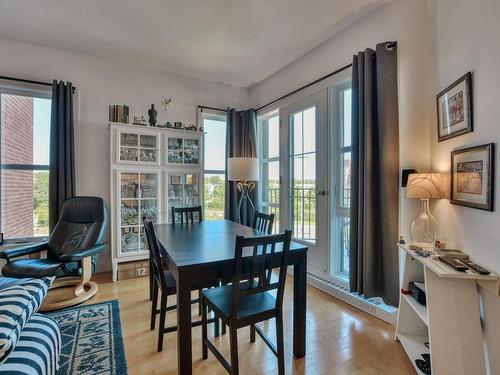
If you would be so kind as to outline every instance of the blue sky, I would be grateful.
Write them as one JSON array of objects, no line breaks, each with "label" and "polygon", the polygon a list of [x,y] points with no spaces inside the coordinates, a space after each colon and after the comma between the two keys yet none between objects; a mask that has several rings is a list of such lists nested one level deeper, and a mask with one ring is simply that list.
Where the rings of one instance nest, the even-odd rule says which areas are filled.
[{"label": "blue sky", "polygon": [[51,99],[34,98],[34,140],[34,165],[49,165],[49,148],[51,105]]}]

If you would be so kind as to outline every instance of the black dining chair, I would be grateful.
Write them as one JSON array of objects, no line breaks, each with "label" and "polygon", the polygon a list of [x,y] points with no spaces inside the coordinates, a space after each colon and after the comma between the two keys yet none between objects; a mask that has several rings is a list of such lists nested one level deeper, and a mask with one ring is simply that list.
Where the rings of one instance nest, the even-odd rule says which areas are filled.
[{"label": "black dining chair", "polygon": [[200,204],[199,206],[189,207],[171,207],[171,220],[172,224],[176,224],[176,218],[180,216],[180,224],[187,223],[195,223],[195,213],[197,213],[198,222],[202,221],[202,208]]},{"label": "black dining chair", "polygon": [[[158,335],[158,352],[161,352],[163,348],[163,337],[165,333],[173,332],[177,330],[177,326],[165,327],[167,311],[176,309],[177,305],[168,306],[168,297],[176,294],[176,281],[171,272],[164,269],[165,260],[159,249],[153,223],[143,216],[144,229],[151,257],[151,262],[152,268],[149,270],[153,277],[151,319],[150,326],[151,330],[155,329],[156,316],[160,314],[160,321]],[[219,327],[219,319],[210,319],[209,322],[214,322],[214,335],[218,337]],[[160,310],[157,309],[158,297],[159,290],[161,291],[160,304]],[[201,325],[202,321],[193,321],[192,327]],[[199,299],[193,299],[191,303],[199,303]],[[203,286],[197,287],[192,290],[198,290]]]},{"label": "black dining chair", "polygon": [[268,234],[272,234],[273,226],[275,215],[274,213],[268,214],[256,211],[254,215],[252,228],[259,230]]},{"label": "black dining chair", "polygon": [[[277,343],[275,347],[259,327],[255,325],[255,330],[271,350],[278,357],[278,371],[280,375],[284,375],[284,344],[283,321],[283,296],[286,278],[286,259],[290,248],[291,232],[286,230],[284,234],[271,235],[259,237],[236,237],[234,266],[235,264],[235,271],[232,284],[202,291],[202,351],[203,359],[208,359],[208,348],[229,373],[235,375],[239,374],[238,359],[237,330],[272,318],[276,319],[276,331]],[[207,307],[211,310],[229,327],[230,335],[230,364],[207,337]],[[279,276],[277,281],[272,276],[273,268],[279,268]],[[245,248],[252,248],[252,255],[243,254]],[[255,341],[255,336],[250,336],[251,343]],[[281,244],[281,251],[276,251],[279,244]],[[276,292],[275,298],[271,292]]]}]

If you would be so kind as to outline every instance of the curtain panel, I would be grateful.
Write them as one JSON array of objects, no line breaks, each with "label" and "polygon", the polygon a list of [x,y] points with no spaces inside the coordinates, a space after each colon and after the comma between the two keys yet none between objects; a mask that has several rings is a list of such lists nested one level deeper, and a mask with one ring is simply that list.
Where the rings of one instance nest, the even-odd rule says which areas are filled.
[{"label": "curtain panel", "polygon": [[[250,109],[242,111],[238,111],[228,108],[227,114],[226,147],[226,166],[225,199],[225,219],[231,220],[237,222],[239,221],[237,208],[239,195],[236,182],[227,180],[227,158],[234,157],[258,157],[257,150],[257,138],[256,134],[257,114],[256,110]],[[252,225],[253,215],[245,200],[241,209],[241,223],[244,225]],[[258,189],[258,182],[255,190],[250,193],[250,197],[256,208],[260,207],[257,205]]]},{"label": "curtain panel", "polygon": [[353,56],[352,75],[352,150],[351,183],[352,192],[351,207],[350,280],[350,292],[357,292],[366,297],[382,297],[386,304],[397,306],[399,302],[398,273],[398,252],[396,244],[398,239],[399,209],[399,134],[398,111],[397,60],[397,42],[385,42],[377,45],[375,51],[369,48]]},{"label": "curtain panel", "polygon": [[75,163],[74,140],[73,90],[72,82],[58,82],[54,79],[52,89],[52,99],[50,133],[50,156],[49,179],[49,229],[51,233],[58,220],[63,203],[67,199],[75,196]]}]

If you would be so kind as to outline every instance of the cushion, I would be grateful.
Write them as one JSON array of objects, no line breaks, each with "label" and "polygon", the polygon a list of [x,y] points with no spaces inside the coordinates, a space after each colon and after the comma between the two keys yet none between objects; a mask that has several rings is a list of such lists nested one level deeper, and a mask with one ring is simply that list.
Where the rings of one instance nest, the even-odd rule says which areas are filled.
[{"label": "cushion", "polygon": [[4,362],[15,347],[23,328],[32,315],[37,311],[43,302],[49,288],[52,284],[55,278],[32,279],[19,279],[16,284],[4,287],[0,291],[0,364]]}]

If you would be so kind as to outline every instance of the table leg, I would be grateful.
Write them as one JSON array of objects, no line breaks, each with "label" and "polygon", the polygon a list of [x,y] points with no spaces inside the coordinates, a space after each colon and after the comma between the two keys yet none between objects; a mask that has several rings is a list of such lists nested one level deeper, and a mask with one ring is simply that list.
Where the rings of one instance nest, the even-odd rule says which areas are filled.
[{"label": "table leg", "polygon": [[294,329],[293,338],[293,351],[295,357],[300,358],[305,356],[306,348],[306,287],[307,257],[305,253],[298,262],[294,266],[294,291],[293,314],[293,325]]},{"label": "table leg", "polygon": [[177,339],[178,361],[178,373],[184,375],[188,375],[192,374],[192,353],[191,330],[191,281],[188,276],[184,275],[179,271],[177,283]]}]

